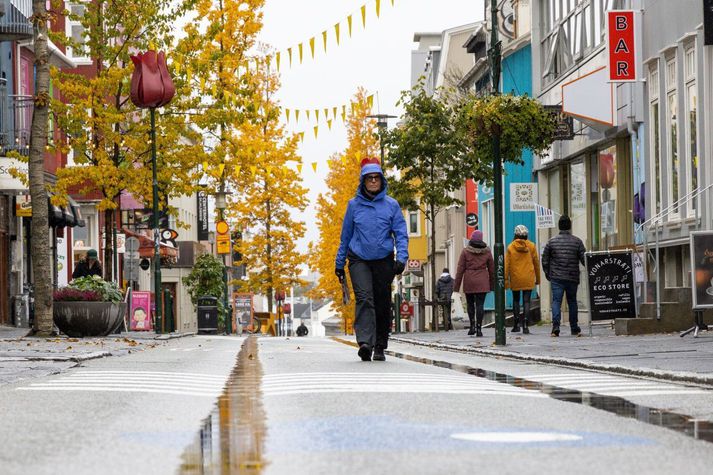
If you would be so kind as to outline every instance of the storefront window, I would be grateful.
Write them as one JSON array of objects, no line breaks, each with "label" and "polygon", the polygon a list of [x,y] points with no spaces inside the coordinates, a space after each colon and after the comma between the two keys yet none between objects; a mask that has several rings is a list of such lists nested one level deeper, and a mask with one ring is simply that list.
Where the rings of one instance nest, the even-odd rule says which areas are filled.
[{"label": "storefront window", "polygon": [[[694,192],[698,187],[698,163],[697,140],[697,95],[695,46],[686,50],[685,59],[686,99],[686,132],[688,172],[687,178],[686,194]],[[697,205],[697,199],[692,199],[688,207],[688,211],[689,216],[695,216]]]},{"label": "storefront window", "polygon": [[660,133],[660,117],[659,94],[659,83],[658,62],[652,68],[649,73],[648,89],[650,101],[651,140],[652,160],[653,170],[650,189],[655,206],[654,210],[654,214],[658,214],[661,210],[661,198],[662,194],[661,175]]},{"label": "storefront window", "polygon": [[618,231],[617,226],[617,215],[616,211],[617,199],[617,178],[616,147],[612,146],[599,152],[598,160],[599,166],[598,171],[600,203],[600,223],[601,241],[605,250],[616,244]]},{"label": "storefront window", "polygon": [[673,206],[671,209],[671,218],[678,219],[678,206],[674,206],[680,198],[679,180],[680,172],[678,141],[678,129],[677,116],[678,108],[677,85],[676,57],[673,57],[667,61],[666,66],[667,109],[666,112],[666,137],[668,141],[668,148],[667,167],[669,172],[668,189],[668,206]]},{"label": "storefront window", "polygon": [[588,225],[586,178],[585,165],[583,161],[574,163],[570,167],[570,216],[572,220],[572,232],[585,242],[585,247],[589,248],[587,233]]}]

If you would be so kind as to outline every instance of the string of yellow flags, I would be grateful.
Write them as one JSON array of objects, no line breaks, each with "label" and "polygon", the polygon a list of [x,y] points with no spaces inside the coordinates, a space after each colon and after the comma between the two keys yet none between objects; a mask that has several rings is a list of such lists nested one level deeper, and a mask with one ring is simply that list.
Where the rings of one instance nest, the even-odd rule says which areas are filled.
[{"label": "string of yellow flags", "polygon": [[[317,44],[318,40],[321,39],[323,53],[327,54],[329,39],[331,36],[337,47],[340,45],[343,30],[342,26],[346,25],[349,38],[352,38],[354,27],[354,17],[361,18],[362,29],[366,29],[368,13],[370,11],[374,12],[377,19],[380,18],[381,10],[382,0],[370,0],[359,8],[348,15],[342,20],[336,23],[331,27],[324,30],[319,34],[313,36],[306,40],[276,52],[273,57],[278,73],[286,61],[289,68],[298,60],[301,65],[305,58],[305,49],[309,47],[310,58],[314,60],[318,49]],[[394,6],[395,0],[388,0],[391,6]],[[374,8],[366,8],[369,4]]]},{"label": "string of yellow flags", "polygon": [[[318,138],[320,125],[319,126],[320,111],[323,112],[324,119],[330,132],[338,114],[340,115],[343,123],[346,122],[347,110],[347,104],[342,105],[329,108],[305,109],[283,109],[288,124],[293,116],[295,120],[295,124],[299,123],[300,116],[306,117],[309,123],[313,117],[317,124],[312,127],[312,132],[316,140]],[[369,110],[373,109],[374,99],[374,95],[372,94],[366,97],[366,105]],[[305,131],[295,132],[299,137],[300,142],[304,142],[305,136]],[[354,109],[357,103],[352,101],[349,106],[350,111]],[[331,112],[333,118],[329,118]]]}]

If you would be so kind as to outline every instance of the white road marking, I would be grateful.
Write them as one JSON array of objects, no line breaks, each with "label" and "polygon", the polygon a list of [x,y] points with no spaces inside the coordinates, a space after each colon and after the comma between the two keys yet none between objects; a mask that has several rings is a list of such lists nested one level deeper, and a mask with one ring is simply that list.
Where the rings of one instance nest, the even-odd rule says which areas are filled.
[{"label": "white road marking", "polygon": [[566,373],[564,374],[538,374],[522,376],[523,379],[561,388],[612,396],[627,397],[661,395],[713,395],[713,391],[658,381],[648,381],[636,378],[630,378],[618,376],[595,374]]},{"label": "white road marking", "polygon": [[574,434],[539,432],[475,432],[473,433],[456,433],[451,435],[452,438],[460,440],[479,442],[498,443],[526,443],[576,441],[580,441],[584,437]]}]

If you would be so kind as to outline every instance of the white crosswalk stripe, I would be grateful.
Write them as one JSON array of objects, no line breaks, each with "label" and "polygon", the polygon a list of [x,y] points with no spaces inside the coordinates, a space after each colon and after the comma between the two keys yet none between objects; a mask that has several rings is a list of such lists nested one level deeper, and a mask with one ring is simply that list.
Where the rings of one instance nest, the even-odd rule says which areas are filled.
[{"label": "white crosswalk stripe", "polygon": [[16,389],[26,391],[83,391],[106,392],[135,392],[207,397],[215,398],[222,393],[225,381],[224,376],[193,373],[161,372],[149,371],[79,371],[44,382],[33,383],[27,386]]},{"label": "white crosswalk stripe", "polygon": [[521,376],[525,379],[562,388],[605,395],[624,397],[659,395],[700,395],[704,394],[713,395],[712,391],[692,387],[655,381],[649,381],[633,378],[600,374],[572,373],[562,373],[558,374],[534,374]]},{"label": "white crosswalk stripe", "polygon": [[263,377],[262,388],[264,396],[281,396],[301,394],[347,393],[415,393],[485,395],[497,395],[544,398],[549,396],[535,391],[514,387],[509,385],[470,376],[419,373],[296,373],[267,375]]}]

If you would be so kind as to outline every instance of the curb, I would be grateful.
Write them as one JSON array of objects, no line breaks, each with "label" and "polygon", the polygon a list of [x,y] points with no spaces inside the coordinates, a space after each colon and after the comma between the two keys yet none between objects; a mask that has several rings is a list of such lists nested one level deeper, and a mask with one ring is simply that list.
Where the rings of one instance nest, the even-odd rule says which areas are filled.
[{"label": "curb", "polygon": [[185,333],[174,333],[157,335],[154,339],[155,340],[168,340],[181,338],[190,336],[194,336],[197,335],[197,332],[187,332]]},{"label": "curb", "polygon": [[507,351],[482,348],[466,348],[462,346],[439,343],[431,343],[413,339],[398,337],[390,337],[390,341],[392,341],[454,352],[510,359],[512,360],[532,362],[611,373],[685,383],[690,383],[709,387],[713,387],[713,376],[705,376],[689,372],[674,372],[662,370],[642,368],[634,368],[620,365],[604,364],[558,357],[554,357],[527,355]]},{"label": "curb", "polygon": [[73,356],[64,356],[60,355],[54,356],[40,356],[28,357],[18,356],[4,357],[0,358],[0,361],[46,361],[69,362],[74,362],[79,363],[85,361],[111,356],[113,356],[113,353],[109,351],[101,351],[99,352],[95,352]]}]

